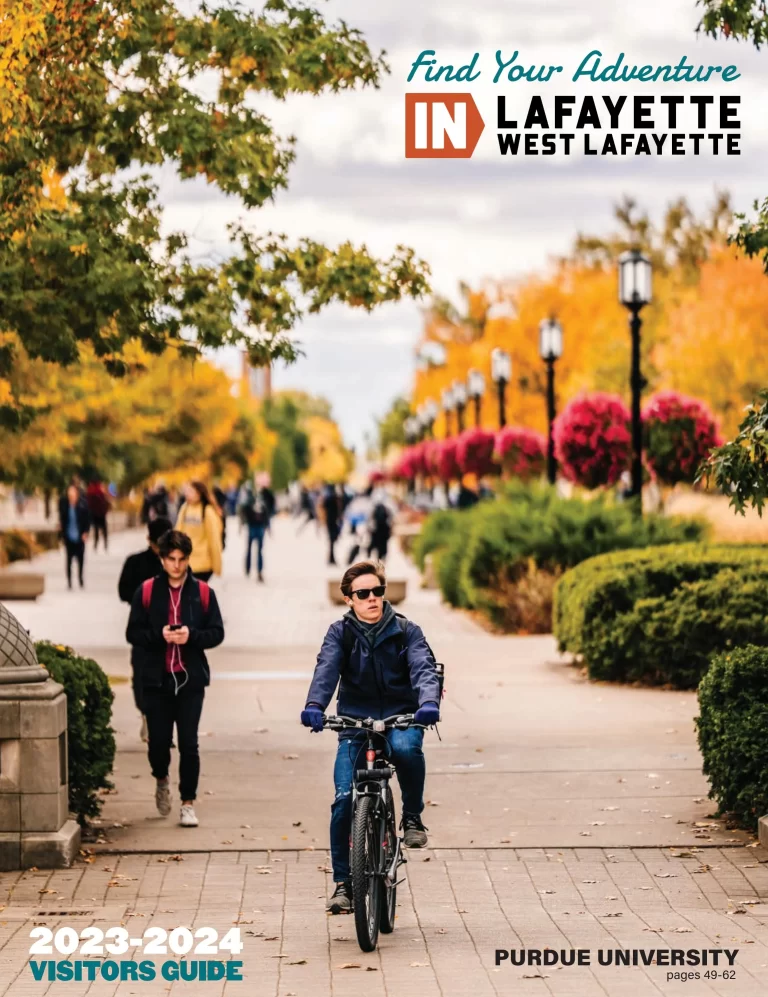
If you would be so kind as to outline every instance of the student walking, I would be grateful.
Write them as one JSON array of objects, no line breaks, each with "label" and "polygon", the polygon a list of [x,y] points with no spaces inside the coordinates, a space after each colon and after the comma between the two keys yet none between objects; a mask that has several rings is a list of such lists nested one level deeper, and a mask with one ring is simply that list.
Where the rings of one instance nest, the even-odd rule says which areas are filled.
[{"label": "student walking", "polygon": [[340,530],[342,511],[341,503],[334,485],[326,484],[322,500],[322,504],[329,545],[328,565],[335,565],[335,544],[340,534]]},{"label": "student walking", "polygon": [[91,526],[91,519],[87,504],[78,487],[72,483],[60,498],[59,505],[60,534],[65,545],[66,559],[66,573],[68,588],[72,590],[72,562],[76,559],[78,567],[78,577],[80,588],[84,588],[84,567],[85,545]]},{"label": "student walking", "polygon": [[[120,600],[130,605],[137,590],[145,581],[156,576],[162,569],[158,547],[158,542],[161,536],[173,528],[169,518],[158,517],[148,523],[147,549],[128,556],[124,563],[118,584],[118,592]],[[141,664],[144,654],[141,647],[133,646],[131,651],[132,685],[135,705],[142,717],[140,736],[143,741],[148,741],[147,723],[144,714],[141,669]]]},{"label": "student walking", "polygon": [[224,638],[224,628],[215,592],[189,570],[193,547],[189,537],[176,529],[165,533],[157,543],[163,572],[139,586],[133,597],[126,636],[129,643],[142,651],[141,679],[143,703],[149,734],[148,756],[153,776],[156,780],[156,805],[160,815],[167,816],[171,810],[169,775],[171,745],[175,725],[179,752],[180,825],[184,827],[197,827],[199,822],[194,809],[200,770],[198,731],[206,688],[211,680],[205,651],[221,644]]},{"label": "student walking", "polygon": [[274,495],[268,485],[269,478],[256,477],[256,489],[247,481],[240,492],[238,510],[241,519],[248,531],[246,543],[245,571],[246,577],[250,577],[253,543],[257,548],[257,577],[259,582],[264,582],[263,572],[264,566],[263,548],[265,535],[269,527],[276,505]]},{"label": "student walking", "polygon": [[98,549],[98,543],[100,532],[103,537],[104,550],[107,551],[108,536],[107,514],[111,507],[109,496],[102,482],[97,479],[89,483],[86,490],[86,500],[91,518],[93,532],[94,550]]},{"label": "student walking", "polygon": [[222,570],[222,537],[223,527],[222,520],[205,484],[200,481],[192,481],[185,488],[185,501],[178,513],[176,529],[187,535],[192,542],[192,552],[190,567],[196,578],[207,582],[213,574],[220,575]]}]

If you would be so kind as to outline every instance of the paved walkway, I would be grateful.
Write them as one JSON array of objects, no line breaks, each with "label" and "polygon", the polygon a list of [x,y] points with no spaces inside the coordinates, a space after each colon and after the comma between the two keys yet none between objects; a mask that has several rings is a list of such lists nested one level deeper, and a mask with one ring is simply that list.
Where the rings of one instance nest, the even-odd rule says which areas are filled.
[{"label": "paved walkway", "polygon": [[[442,741],[429,734],[426,820],[434,852],[412,855],[401,894],[398,929],[372,958],[360,955],[349,919],[322,917],[322,898],[329,886],[326,849],[334,739],[302,730],[297,721],[320,640],[338,611],[327,600],[323,541],[310,526],[296,539],[294,522],[280,518],[267,545],[266,586],[243,579],[238,528],[231,520],[223,578],[214,582],[223,610],[228,640],[211,657],[213,677],[202,719],[201,828],[185,831],[153,812],[152,786],[130,691],[128,657],[123,641],[126,612],[116,599],[116,580],[124,555],[142,545],[139,533],[115,535],[108,554],[88,552],[85,592],[65,590],[61,554],[44,555],[36,563],[48,574],[46,593],[37,603],[11,606],[33,635],[71,644],[100,661],[114,681],[118,751],[114,793],[106,797],[100,837],[90,861],[68,872],[0,878],[0,885],[16,885],[0,918],[0,989],[21,970],[29,923],[18,919],[42,910],[83,910],[84,923],[102,915],[111,923],[127,914],[171,927],[179,923],[226,925],[245,920],[248,992],[279,997],[327,994],[455,995],[507,993],[640,995],[667,991],[663,968],[494,968],[494,948],[565,947],[601,948],[738,947],[738,983],[706,980],[668,985],[689,993],[766,993],[754,982],[768,964],[766,917],[754,902],[768,894],[768,869],[761,849],[744,847],[751,839],[714,821],[694,737],[695,694],[594,685],[559,657],[551,637],[497,637],[484,633],[472,620],[441,605],[436,593],[419,590],[412,567],[395,551],[389,574],[410,579],[405,613],[422,624],[447,671]],[[168,984],[100,985],[89,993],[166,993]],[[23,974],[10,992],[40,994],[46,989]],[[184,983],[185,993],[214,993],[222,985]]]}]

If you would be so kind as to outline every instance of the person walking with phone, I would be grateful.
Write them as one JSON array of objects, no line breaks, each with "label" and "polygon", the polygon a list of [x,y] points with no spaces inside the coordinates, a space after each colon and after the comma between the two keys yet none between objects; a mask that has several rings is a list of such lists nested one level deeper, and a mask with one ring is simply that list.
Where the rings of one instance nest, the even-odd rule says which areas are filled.
[{"label": "person walking with phone", "polygon": [[175,725],[179,752],[180,825],[184,827],[197,827],[199,822],[194,808],[200,771],[198,731],[206,688],[211,680],[205,651],[221,644],[224,638],[224,627],[215,594],[206,582],[198,580],[189,568],[193,547],[189,537],[176,529],[164,533],[157,543],[163,572],[141,584],[134,594],[126,634],[128,642],[143,652],[141,670],[143,705],[149,732],[148,754],[152,773],[156,781],[155,805],[163,817],[171,812],[169,774],[171,745]]}]

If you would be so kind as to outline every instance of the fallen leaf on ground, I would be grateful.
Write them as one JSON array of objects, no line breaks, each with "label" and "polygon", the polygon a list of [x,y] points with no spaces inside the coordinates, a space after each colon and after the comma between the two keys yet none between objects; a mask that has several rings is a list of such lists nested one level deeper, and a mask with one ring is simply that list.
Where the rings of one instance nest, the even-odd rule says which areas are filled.
[{"label": "fallen leaf on ground", "polygon": [[691,933],[693,929],[684,927],[679,927],[674,929],[673,930],[674,933]]},{"label": "fallen leaf on ground", "polygon": [[302,821],[295,821],[297,822],[293,822],[292,825],[294,827],[300,827],[302,823]]},{"label": "fallen leaf on ground", "polygon": [[336,968],[341,969],[357,969],[361,968],[361,964],[347,963],[343,963]]},{"label": "fallen leaf on ground", "polygon": [[373,966],[366,966],[366,972],[371,972],[378,971],[378,968]]},{"label": "fallen leaf on ground", "polygon": [[274,941],[279,939],[279,936],[265,936],[264,940],[267,941]]},{"label": "fallen leaf on ground", "polygon": [[578,833],[580,833],[580,836],[591,836],[591,832],[586,831],[582,831]]},{"label": "fallen leaf on ground", "polygon": [[583,885],[584,884],[595,884],[599,881],[589,879],[591,880],[582,880]]},{"label": "fallen leaf on ground", "polygon": [[284,760],[295,760],[299,758],[299,754],[285,754],[282,756]]},{"label": "fallen leaf on ground", "polygon": [[308,964],[306,959],[301,959],[299,960],[291,961],[286,965],[304,965]]},{"label": "fallen leaf on ground", "polygon": [[676,878],[676,874],[663,872],[665,873],[659,873],[655,874],[656,878]]},{"label": "fallen leaf on ground", "polygon": [[546,979],[550,977],[545,974],[536,973],[534,974],[523,974],[522,977],[524,979]]},{"label": "fallen leaf on ground", "polygon": [[440,806],[440,803],[437,801],[427,800],[426,803],[427,806],[432,806],[437,807],[435,806]]},{"label": "fallen leaf on ground", "polygon": [[621,809],[617,806],[607,806],[609,807],[604,807],[600,808],[602,812],[603,811],[615,811]]},{"label": "fallen leaf on ground", "polygon": [[622,912],[609,912],[604,914],[600,915],[603,917],[618,917],[623,916]]},{"label": "fallen leaf on ground", "polygon": [[410,962],[410,967],[415,968],[419,968],[428,967],[429,963],[416,962],[412,962],[411,964]]},{"label": "fallen leaf on ground", "polygon": [[542,889],[537,891],[540,894],[555,894],[556,891],[552,890]]},{"label": "fallen leaf on ground", "polygon": [[591,821],[591,826],[603,826],[605,825],[605,821],[593,821],[592,823]]}]

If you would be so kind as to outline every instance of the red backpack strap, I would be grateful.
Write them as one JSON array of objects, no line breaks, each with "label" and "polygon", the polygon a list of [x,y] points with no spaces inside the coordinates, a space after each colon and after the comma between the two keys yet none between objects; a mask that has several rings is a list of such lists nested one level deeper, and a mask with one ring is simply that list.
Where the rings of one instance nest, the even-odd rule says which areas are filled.
[{"label": "red backpack strap", "polygon": [[154,578],[146,579],[142,584],[142,604],[145,611],[149,609],[153,588]]},{"label": "red backpack strap", "polygon": [[207,614],[210,602],[210,588],[207,582],[200,580],[198,582],[202,608],[204,613]]}]

